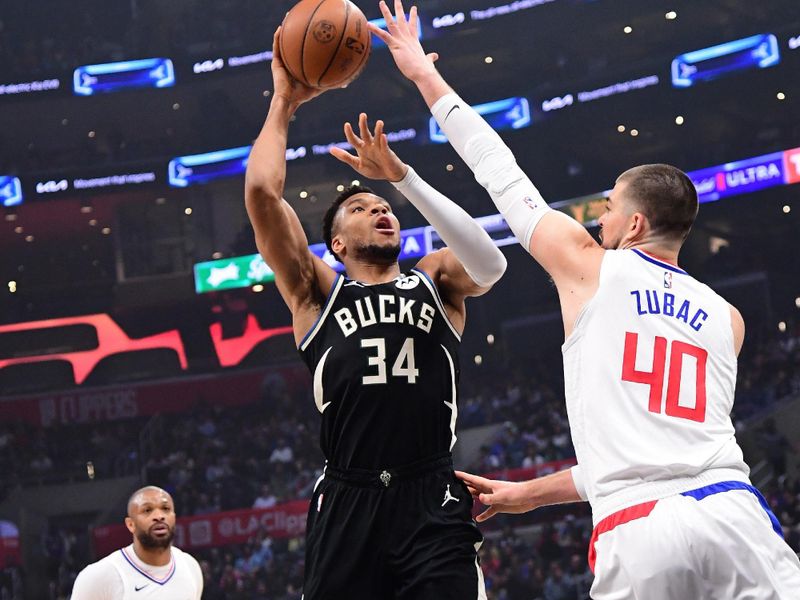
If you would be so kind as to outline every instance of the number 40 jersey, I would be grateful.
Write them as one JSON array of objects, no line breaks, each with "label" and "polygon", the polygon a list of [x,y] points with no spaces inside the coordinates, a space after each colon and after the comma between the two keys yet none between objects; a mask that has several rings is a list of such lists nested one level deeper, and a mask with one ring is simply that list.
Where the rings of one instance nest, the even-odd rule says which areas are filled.
[{"label": "number 40 jersey", "polygon": [[733,404],[737,370],[730,306],[723,298],[678,267],[636,249],[606,251],[601,266],[599,288],[577,318],[573,332],[563,345],[566,401],[571,432],[595,522],[620,509],[643,501],[654,500],[712,483],[729,480],[747,481],[749,470],[738,445],[730,415]]},{"label": "number 40 jersey", "polygon": [[390,282],[371,285],[348,279],[340,275],[335,282],[318,320],[300,344],[300,354],[312,373],[314,401],[322,415],[321,447],[328,462],[338,468],[376,470],[400,466],[449,452],[456,441],[457,389],[459,374],[458,348],[461,337],[448,319],[436,286],[424,272],[414,269]]}]

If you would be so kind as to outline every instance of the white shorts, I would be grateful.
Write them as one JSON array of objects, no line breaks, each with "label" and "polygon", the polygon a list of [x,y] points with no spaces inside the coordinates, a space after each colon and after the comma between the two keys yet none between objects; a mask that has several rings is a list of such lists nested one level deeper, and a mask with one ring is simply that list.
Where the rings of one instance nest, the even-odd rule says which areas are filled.
[{"label": "white shorts", "polygon": [[667,498],[630,507],[612,515],[597,524],[590,545],[590,564],[595,572],[595,580],[591,590],[591,598],[598,600],[800,600],[800,560],[777,532],[780,527],[755,488],[743,489],[740,482],[724,482]]}]

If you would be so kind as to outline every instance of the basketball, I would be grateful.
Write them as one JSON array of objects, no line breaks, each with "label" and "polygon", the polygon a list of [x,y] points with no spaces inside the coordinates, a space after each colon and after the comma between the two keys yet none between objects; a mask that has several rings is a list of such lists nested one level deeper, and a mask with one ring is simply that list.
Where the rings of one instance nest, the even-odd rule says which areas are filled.
[{"label": "basketball", "polygon": [[371,40],[365,16],[357,6],[348,0],[301,0],[287,14],[283,22],[279,40],[281,56],[286,67],[292,76],[302,83],[311,87],[324,89],[342,87],[354,80],[361,72],[370,54]]}]

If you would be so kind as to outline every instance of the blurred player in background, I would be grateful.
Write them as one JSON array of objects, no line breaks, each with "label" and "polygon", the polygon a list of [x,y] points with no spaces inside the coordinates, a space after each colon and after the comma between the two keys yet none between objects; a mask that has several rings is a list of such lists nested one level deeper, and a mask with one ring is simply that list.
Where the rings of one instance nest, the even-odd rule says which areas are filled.
[{"label": "blurred player in background", "polygon": [[172,545],[175,532],[176,517],[172,497],[159,487],[149,486],[135,491],[128,501],[125,525],[133,536],[133,543],[86,567],[77,577],[72,592],[71,600],[122,600],[131,598],[165,600],[201,600],[203,588],[203,575],[198,562],[191,556]]},{"label": "blurred player in background", "polygon": [[359,186],[346,190],[330,206],[323,221],[323,236],[331,253],[346,266],[344,277],[310,251],[307,239],[294,209],[283,199],[288,125],[297,108],[321,92],[292,80],[282,63],[276,32],[272,65],[274,92],[266,122],[255,143],[247,166],[245,196],[259,251],[275,273],[277,287],[292,314],[295,337],[301,356],[313,375],[314,400],[321,415],[321,445],[328,465],[311,498],[308,518],[304,592],[305,600],[367,600],[384,599],[433,600],[486,598],[476,552],[482,538],[471,516],[472,499],[465,485],[455,477],[450,452],[456,439],[458,348],[465,321],[465,298],[484,294],[505,272],[505,257],[467,213],[429,186],[389,148],[381,120],[371,131],[365,113],[359,116],[359,135],[347,124],[344,131],[356,154],[335,150],[334,155],[365,177],[391,181],[434,227],[449,247],[424,257],[406,274],[399,268],[400,225],[386,200]]},{"label": "blurred player in background", "polygon": [[522,483],[498,482],[467,474],[460,474],[488,509],[478,519],[484,520],[499,512],[519,513],[550,504],[589,500],[595,525],[588,556],[596,577],[590,594],[597,599],[638,598],[648,600],[800,598],[800,562],[782,538],[781,526],[751,482],[730,418],[734,397],[738,355],[744,339],[744,322],[738,310],[678,266],[678,254],[698,212],[696,189],[684,172],[667,165],[643,165],[626,171],[617,180],[600,221],[600,246],[582,225],[561,212],[551,210],[493,129],[447,85],[418,41],[416,8],[407,19],[400,0],[396,0],[394,18],[385,3],[380,4],[389,32],[370,27],[387,44],[401,72],[417,86],[447,138],[488,192],[522,245],[552,277],[559,294],[565,329],[563,352],[567,408],[578,465],[570,470]]}]

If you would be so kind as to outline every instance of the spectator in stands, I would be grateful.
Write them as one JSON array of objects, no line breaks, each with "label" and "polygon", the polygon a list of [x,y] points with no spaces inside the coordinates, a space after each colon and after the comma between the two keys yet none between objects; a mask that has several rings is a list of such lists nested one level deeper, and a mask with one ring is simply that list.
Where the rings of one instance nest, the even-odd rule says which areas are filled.
[{"label": "spectator in stands", "polygon": [[253,508],[269,508],[275,506],[277,503],[277,499],[271,490],[269,484],[263,484],[261,487],[261,493],[256,499],[253,504]]}]

